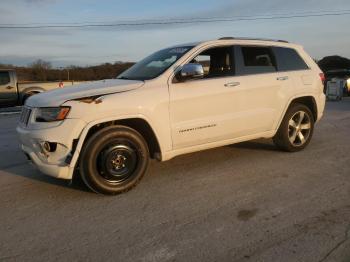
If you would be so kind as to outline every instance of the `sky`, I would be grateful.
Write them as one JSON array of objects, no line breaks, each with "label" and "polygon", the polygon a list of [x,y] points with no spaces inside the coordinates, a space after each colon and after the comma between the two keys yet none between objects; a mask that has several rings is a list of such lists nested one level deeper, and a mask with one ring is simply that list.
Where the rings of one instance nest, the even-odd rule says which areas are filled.
[{"label": "sky", "polygon": [[[0,29],[0,64],[27,65],[40,58],[51,62],[54,67],[63,67],[73,65],[88,66],[107,62],[126,61],[136,62],[147,55],[162,48],[183,43],[214,39],[225,36],[254,37],[282,39],[301,44],[316,59],[335,54],[350,58],[350,36],[348,29],[350,14],[339,16],[315,17],[303,17],[288,19],[238,21],[192,24],[152,25],[108,27],[17,29]],[[237,17],[238,16],[255,16],[325,11],[350,11],[350,0],[344,0],[230,0],[170,0],[44,0],[0,0],[0,25],[35,25],[93,23],[105,23],[147,21],[177,19]]]}]

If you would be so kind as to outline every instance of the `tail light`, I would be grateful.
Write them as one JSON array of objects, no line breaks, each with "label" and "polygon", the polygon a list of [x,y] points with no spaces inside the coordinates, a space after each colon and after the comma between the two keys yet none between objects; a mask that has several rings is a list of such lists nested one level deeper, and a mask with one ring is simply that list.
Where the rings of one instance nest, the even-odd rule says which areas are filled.
[{"label": "tail light", "polygon": [[325,84],[326,78],[325,79],[325,74],[324,73],[320,73],[319,75],[321,80],[323,84]]}]

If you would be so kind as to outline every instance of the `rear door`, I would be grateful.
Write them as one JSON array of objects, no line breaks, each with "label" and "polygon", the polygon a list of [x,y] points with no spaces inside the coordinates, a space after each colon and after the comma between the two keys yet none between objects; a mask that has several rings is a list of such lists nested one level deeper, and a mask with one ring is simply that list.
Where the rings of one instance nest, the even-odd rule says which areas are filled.
[{"label": "rear door", "polygon": [[266,46],[248,46],[236,46],[235,51],[237,80],[240,84],[238,88],[244,91],[245,96],[242,97],[243,101],[239,101],[244,105],[240,110],[242,115],[246,117],[244,132],[245,135],[253,135],[273,130],[280,117],[280,113],[284,108],[288,98],[287,93],[292,90],[293,84],[291,77],[288,72],[278,72],[276,59],[272,47]]},{"label": "rear door", "polygon": [[0,105],[16,103],[17,99],[17,89],[15,85],[15,81],[11,79],[13,77],[10,71],[0,71]]}]

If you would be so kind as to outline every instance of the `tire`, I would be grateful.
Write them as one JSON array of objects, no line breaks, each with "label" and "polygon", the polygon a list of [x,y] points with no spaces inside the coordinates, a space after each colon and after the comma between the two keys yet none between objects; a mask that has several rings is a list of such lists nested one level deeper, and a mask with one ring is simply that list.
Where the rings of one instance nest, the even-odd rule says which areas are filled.
[{"label": "tire", "polygon": [[85,184],[94,192],[109,195],[116,195],[128,191],[138,184],[144,175],[147,169],[149,161],[149,152],[147,144],[142,136],[136,130],[123,126],[111,126],[103,129],[94,134],[83,147],[79,162],[79,168],[81,177]]},{"label": "tire", "polygon": [[311,140],[313,135],[314,127],[315,120],[313,115],[309,108],[303,104],[295,103],[290,106],[286,113],[278,130],[276,134],[273,138],[274,144],[280,149],[289,152],[297,152],[302,150],[307,147]]}]

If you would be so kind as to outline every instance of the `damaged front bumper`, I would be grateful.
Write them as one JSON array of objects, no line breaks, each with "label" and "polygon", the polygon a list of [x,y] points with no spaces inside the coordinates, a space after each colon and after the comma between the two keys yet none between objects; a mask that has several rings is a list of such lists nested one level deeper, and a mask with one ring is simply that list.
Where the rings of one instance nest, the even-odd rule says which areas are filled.
[{"label": "damaged front bumper", "polygon": [[16,129],[20,140],[22,149],[27,156],[41,172],[50,176],[62,179],[72,179],[75,166],[70,166],[70,160],[75,152],[75,144],[86,124],[84,121],[76,119],[66,119],[59,125],[51,128],[37,129],[30,129],[24,126],[19,125]]}]

